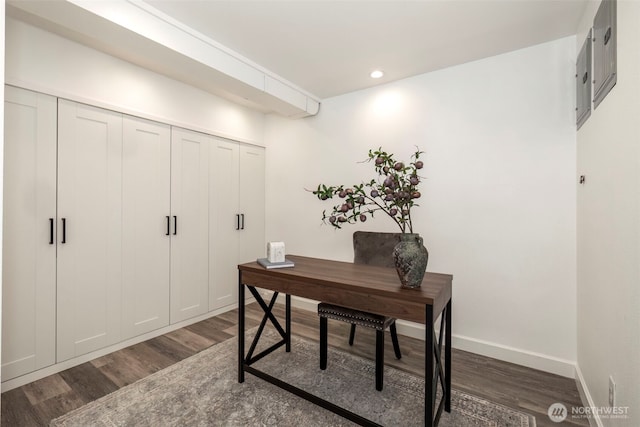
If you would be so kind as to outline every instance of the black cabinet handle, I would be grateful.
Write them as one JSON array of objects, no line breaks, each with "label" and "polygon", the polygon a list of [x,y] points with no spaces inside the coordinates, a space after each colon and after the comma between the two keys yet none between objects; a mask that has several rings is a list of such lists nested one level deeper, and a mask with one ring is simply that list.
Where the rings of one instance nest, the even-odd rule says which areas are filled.
[{"label": "black cabinet handle", "polygon": [[170,234],[170,216],[166,216],[167,225],[167,229],[166,234],[168,237]]},{"label": "black cabinet handle", "polygon": [[66,243],[66,218],[62,218],[62,239],[61,243],[64,244]]},{"label": "black cabinet handle", "polygon": [[54,244],[54,218],[49,218],[50,231],[50,235],[49,244],[52,245]]},{"label": "black cabinet handle", "polygon": [[245,215],[243,214],[241,214],[241,225],[240,229],[243,230],[244,230],[245,226]]},{"label": "black cabinet handle", "polygon": [[177,233],[177,216],[174,215],[173,217],[174,219],[174,230],[173,235],[176,235]]},{"label": "black cabinet handle", "polygon": [[609,26],[605,34],[604,39],[604,45],[607,45],[611,37],[611,31],[613,30]]},{"label": "black cabinet handle", "polygon": [[236,230],[240,230],[240,214],[236,214]]}]

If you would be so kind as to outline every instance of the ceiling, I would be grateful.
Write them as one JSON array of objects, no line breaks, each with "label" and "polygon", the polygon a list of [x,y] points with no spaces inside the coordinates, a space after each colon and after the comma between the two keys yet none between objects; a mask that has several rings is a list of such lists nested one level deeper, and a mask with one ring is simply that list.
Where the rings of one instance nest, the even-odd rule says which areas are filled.
[{"label": "ceiling", "polygon": [[[321,99],[534,45],[575,34],[581,17],[589,0],[452,0],[392,1],[346,0],[341,1],[313,0],[282,1],[278,0],[249,1],[143,0],[149,5],[260,65]],[[378,80],[370,79],[369,72],[377,68],[384,70],[385,76]]]},{"label": "ceiling", "polygon": [[[7,15],[153,71],[265,113],[271,112],[294,118],[317,114],[321,100],[377,85],[531,46],[574,34],[588,4],[597,0],[287,0],[6,0]],[[385,76],[375,80],[368,76],[373,69],[383,69]]]}]

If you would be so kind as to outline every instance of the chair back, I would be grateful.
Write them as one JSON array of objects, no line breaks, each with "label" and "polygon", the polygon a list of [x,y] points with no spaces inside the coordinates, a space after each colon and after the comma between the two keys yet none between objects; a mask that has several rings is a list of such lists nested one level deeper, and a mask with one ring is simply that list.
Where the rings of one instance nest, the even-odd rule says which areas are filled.
[{"label": "chair back", "polygon": [[391,268],[395,267],[393,256],[393,249],[400,240],[401,233],[366,232],[362,231],[353,232],[354,263],[378,266]]}]

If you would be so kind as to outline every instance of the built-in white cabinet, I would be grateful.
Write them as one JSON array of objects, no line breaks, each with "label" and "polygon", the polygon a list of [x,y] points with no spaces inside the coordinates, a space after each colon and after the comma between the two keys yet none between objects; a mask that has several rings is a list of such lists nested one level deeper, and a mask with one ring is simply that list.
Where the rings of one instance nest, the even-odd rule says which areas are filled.
[{"label": "built-in white cabinet", "polygon": [[237,264],[254,260],[265,255],[264,188],[265,162],[264,149],[216,138],[212,146],[210,165],[211,166],[209,203],[210,207],[210,249],[211,253],[210,264],[209,310],[214,310],[237,302]]},{"label": "built-in white cabinet", "polygon": [[208,157],[211,136],[137,118],[124,116],[123,181],[123,330],[125,339],[203,314],[208,311],[208,213],[209,164]]},{"label": "built-in white cabinet", "polygon": [[5,97],[3,281],[2,286],[2,380],[6,381],[154,331],[237,303],[237,264],[264,256],[264,149],[21,89],[5,86]]},{"label": "built-in white cabinet", "polygon": [[212,138],[208,135],[173,127],[171,147],[171,307],[171,324],[208,312],[209,249],[208,244],[209,226],[209,150]]},{"label": "built-in white cabinet", "polygon": [[63,100],[58,101],[58,229],[57,298],[57,358],[59,362],[121,341],[122,272],[122,114]]},{"label": "built-in white cabinet", "polygon": [[264,257],[266,249],[265,242],[265,152],[264,148],[247,145],[240,145],[240,166],[239,211],[244,215],[240,234],[239,263],[255,261],[258,257]]},{"label": "built-in white cabinet", "polygon": [[123,340],[169,325],[170,312],[171,210],[171,130],[169,125],[162,124],[125,115],[123,122],[123,210],[122,245],[123,251],[122,322]]},{"label": "built-in white cabinet", "polygon": [[[239,209],[239,145],[229,141],[217,139],[212,144],[210,155],[211,159],[210,190],[209,200],[210,208],[210,249],[211,253],[209,266],[210,272],[209,305],[210,311],[237,302],[237,269],[239,249],[239,235],[241,224],[241,217]],[[223,191],[224,197],[218,197],[219,190]]]},{"label": "built-in white cabinet", "polygon": [[3,268],[2,275],[2,379],[7,380],[55,363],[56,287],[56,127],[56,98],[8,86],[5,90],[4,155]]}]

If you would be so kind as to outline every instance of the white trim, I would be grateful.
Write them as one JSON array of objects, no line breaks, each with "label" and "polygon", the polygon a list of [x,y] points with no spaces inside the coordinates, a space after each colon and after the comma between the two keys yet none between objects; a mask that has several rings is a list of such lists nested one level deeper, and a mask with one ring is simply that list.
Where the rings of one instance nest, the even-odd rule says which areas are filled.
[{"label": "white trim", "polygon": [[[594,405],[579,368],[574,362],[559,358],[458,335],[454,335],[452,341],[453,348],[470,352],[570,378],[575,378],[582,401],[587,402],[589,407]],[[53,365],[42,369],[2,383],[2,392],[7,391],[105,355],[129,346],[133,345],[237,308],[237,303],[179,323],[173,324],[131,339],[58,364]],[[397,324],[398,334],[424,340],[424,326],[416,323],[399,320]],[[318,302],[310,299],[292,296],[292,306],[309,311],[316,311]],[[602,422],[597,418],[592,426],[603,427]],[[263,296],[271,295],[271,291],[261,290]],[[279,298],[277,303],[284,303],[284,298]],[[247,300],[247,304],[253,302],[252,298]]]},{"label": "white trim", "polygon": [[[264,142],[258,141],[215,129],[184,122],[162,115],[154,114],[144,111],[131,108],[123,104],[116,104],[93,97],[87,97],[74,93],[69,92],[35,82],[14,78],[10,76],[6,78],[5,84],[19,88],[25,89],[60,98],[136,117],[202,133],[234,141],[262,147],[265,147]],[[234,102],[210,93],[210,95],[228,103]],[[187,84],[168,77],[167,78],[185,85]],[[249,108],[241,105],[235,104],[243,108]],[[195,88],[199,90],[203,89]]]},{"label": "white trim", "polygon": [[574,378],[575,370],[575,362],[539,353],[516,348],[463,336],[458,335],[453,335],[452,344],[454,348],[482,355],[539,370],[569,378]]},{"label": "white trim", "polygon": [[[201,321],[237,308],[238,304],[233,304],[181,322],[173,324],[104,348],[44,368],[1,383],[1,392],[5,392],[43,378],[92,360],[133,345],[165,334]],[[247,298],[246,303],[249,304],[255,301],[253,298]]]},{"label": "white trim", "polygon": [[[582,402],[584,407],[594,408],[595,404],[592,398],[583,375],[580,368],[576,362],[575,371],[575,379],[577,388]],[[604,426],[597,412],[592,414],[592,416],[588,417],[589,423],[591,427],[604,427]]]},{"label": "white trim", "polygon": [[[520,365],[574,379],[576,370],[576,362],[538,353],[459,335],[452,335],[452,347],[458,349]],[[424,326],[416,323],[401,320],[397,320],[397,330],[399,334],[419,339],[424,340]],[[311,311],[316,311],[317,302],[306,298],[292,297],[292,306]]]}]

